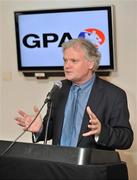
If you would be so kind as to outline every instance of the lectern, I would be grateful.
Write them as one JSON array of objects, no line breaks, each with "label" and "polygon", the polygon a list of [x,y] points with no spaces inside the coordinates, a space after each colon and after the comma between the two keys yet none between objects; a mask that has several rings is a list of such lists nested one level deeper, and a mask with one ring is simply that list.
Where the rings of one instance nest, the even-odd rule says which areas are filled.
[{"label": "lectern", "polygon": [[[52,145],[36,144],[30,143],[16,142],[7,153],[0,157],[0,179],[13,179],[11,180],[18,179],[29,179],[38,180],[43,179],[47,180],[62,179],[76,179],[108,180],[112,180],[116,179],[120,180],[128,180],[128,173],[126,163],[121,161],[119,154],[115,151],[110,151],[93,149],[89,148],[84,148],[64,147]],[[8,141],[0,141],[0,154],[2,154],[7,147],[9,147],[12,142]]]}]

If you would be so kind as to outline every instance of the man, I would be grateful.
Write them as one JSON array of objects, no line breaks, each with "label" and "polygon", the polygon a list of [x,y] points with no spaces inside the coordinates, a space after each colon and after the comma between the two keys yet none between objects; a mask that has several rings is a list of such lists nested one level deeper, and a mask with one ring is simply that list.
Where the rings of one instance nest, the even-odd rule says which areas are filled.
[{"label": "man", "polygon": [[[125,149],[129,148],[132,144],[133,140],[133,132],[129,120],[129,113],[128,109],[126,93],[120,88],[98,77],[95,72],[99,65],[101,55],[100,54],[97,49],[90,41],[83,39],[72,39],[62,45],[63,50],[64,68],[65,76],[65,80],[62,80],[62,88],[56,90],[56,92],[52,100],[53,107],[52,108],[50,119],[48,126],[48,139],[53,139],[53,144],[55,145],[81,147],[88,147],[92,148],[112,150],[119,149]],[[38,116],[34,123],[30,126],[31,127],[27,130],[32,132],[34,136],[33,140],[38,141],[44,140],[45,136],[45,132],[49,111],[48,109],[47,112],[42,122],[40,116]],[[33,119],[34,118],[21,110],[19,112],[20,115],[16,119],[17,124],[23,127],[25,130]],[[35,115],[40,110],[36,107],[34,107]]]}]

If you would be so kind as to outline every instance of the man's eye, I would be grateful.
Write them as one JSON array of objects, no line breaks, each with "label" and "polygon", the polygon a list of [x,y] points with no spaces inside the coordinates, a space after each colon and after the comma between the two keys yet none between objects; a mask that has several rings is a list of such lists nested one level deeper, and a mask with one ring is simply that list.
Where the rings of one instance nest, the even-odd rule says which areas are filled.
[{"label": "man's eye", "polygon": [[74,59],[72,61],[73,63],[77,63],[79,61]]}]

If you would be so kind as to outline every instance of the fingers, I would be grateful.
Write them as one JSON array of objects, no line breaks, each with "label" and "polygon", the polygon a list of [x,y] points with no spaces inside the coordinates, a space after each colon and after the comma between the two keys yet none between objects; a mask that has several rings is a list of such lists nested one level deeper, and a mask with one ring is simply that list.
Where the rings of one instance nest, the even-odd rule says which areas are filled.
[{"label": "fingers", "polygon": [[27,115],[24,111],[20,110],[17,112],[21,115],[19,116],[26,117]]},{"label": "fingers", "polygon": [[91,130],[85,133],[83,133],[83,136],[86,136],[84,137],[93,135],[97,134],[97,130]]},{"label": "fingers", "polygon": [[18,111],[19,116],[17,117],[15,117],[16,123],[21,126],[24,127],[26,127],[28,125],[28,121],[30,116],[28,114],[21,110]]},{"label": "fingers", "polygon": [[30,115],[25,112],[21,110],[18,111],[19,116],[15,117],[16,123],[17,124],[22,127],[23,127],[23,130],[26,130],[32,132],[38,132],[42,124],[41,118],[40,114],[38,117],[37,115],[39,111],[39,108],[36,106],[33,107],[34,115]]},{"label": "fingers", "polygon": [[24,119],[20,117],[16,117],[15,119],[17,124],[23,127],[25,127],[25,123]]},{"label": "fingers", "polygon": [[89,116],[90,119],[94,118],[92,119],[96,118],[95,114],[92,112],[89,106],[87,106],[87,112]]},{"label": "fingers", "polygon": [[84,136],[99,135],[101,131],[101,124],[97,117],[96,116],[91,110],[89,106],[87,108],[87,113],[89,117],[89,124],[88,125],[89,131],[85,133],[83,133],[83,137]]},{"label": "fingers", "polygon": [[39,108],[35,105],[33,108],[34,112],[37,113],[39,112]]},{"label": "fingers", "polygon": [[88,125],[89,131],[85,133],[83,133],[83,136],[88,136],[95,135],[99,135],[100,133],[100,127],[97,125],[89,125],[91,124]]}]

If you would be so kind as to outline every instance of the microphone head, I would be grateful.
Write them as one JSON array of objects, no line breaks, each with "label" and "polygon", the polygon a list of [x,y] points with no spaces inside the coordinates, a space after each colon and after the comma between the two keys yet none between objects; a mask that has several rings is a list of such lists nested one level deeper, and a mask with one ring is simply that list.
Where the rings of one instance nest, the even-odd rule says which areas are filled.
[{"label": "microphone head", "polygon": [[58,90],[62,88],[62,82],[61,81],[57,81],[56,83],[55,81],[53,88],[51,90],[47,95],[46,100],[45,98],[45,103],[46,103],[52,99],[54,98],[51,96],[54,96],[56,90],[58,89]]},{"label": "microphone head", "polygon": [[56,85],[59,89],[62,88],[62,82],[60,81],[56,81],[54,84],[55,87]]}]

